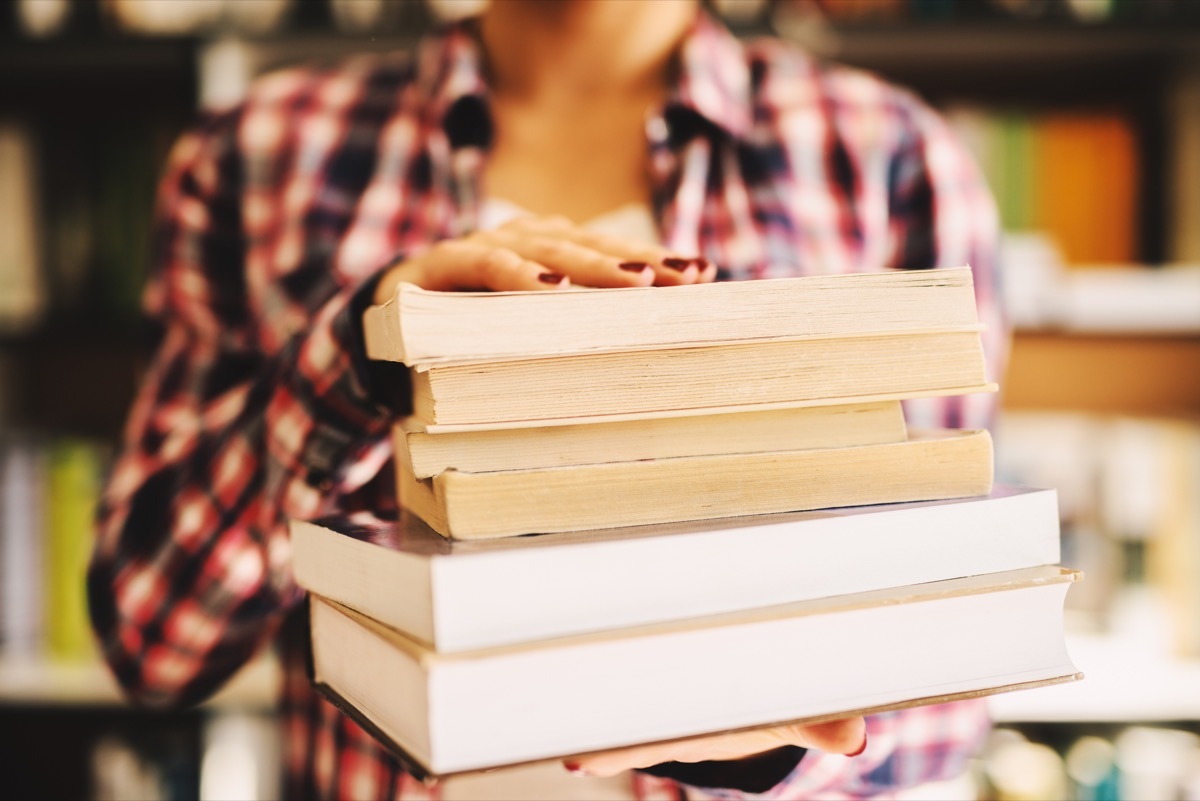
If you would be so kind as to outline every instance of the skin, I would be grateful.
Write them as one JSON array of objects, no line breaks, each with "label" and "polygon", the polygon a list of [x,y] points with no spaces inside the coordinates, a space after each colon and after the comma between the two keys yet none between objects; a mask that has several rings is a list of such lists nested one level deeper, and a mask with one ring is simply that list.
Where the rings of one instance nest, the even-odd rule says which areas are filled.
[{"label": "skin", "polygon": [[[584,221],[625,204],[646,202],[651,194],[646,161],[644,125],[647,112],[665,100],[675,53],[699,12],[697,0],[614,2],[606,0],[505,0],[491,3],[481,20],[480,35],[488,66],[496,138],[484,171],[485,194],[513,201],[535,214],[493,230],[443,242],[389,269],[375,295],[379,303],[391,297],[402,280],[428,289],[555,290],[569,286],[610,287],[687,284],[714,280],[716,266],[657,246],[628,243],[581,229]],[[791,745],[856,756],[866,747],[865,719],[855,717],[808,726],[794,725],[692,739],[688,741],[614,750],[563,763],[573,771],[605,776],[669,761],[689,762],[736,759]]]}]

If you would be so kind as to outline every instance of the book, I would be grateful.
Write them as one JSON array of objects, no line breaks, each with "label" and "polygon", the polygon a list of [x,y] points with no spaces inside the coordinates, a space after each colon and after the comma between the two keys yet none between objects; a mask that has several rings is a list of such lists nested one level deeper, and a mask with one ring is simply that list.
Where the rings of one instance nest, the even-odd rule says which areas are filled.
[{"label": "book", "polygon": [[0,443],[0,649],[5,657],[32,657],[41,650],[43,638],[43,531],[45,465],[41,443],[30,437],[5,437]]},{"label": "book", "polygon": [[[703,618],[454,654],[439,653],[342,605],[309,595],[313,681],[427,775],[443,775],[588,753],[619,747],[799,721],[811,721],[1072,680],[1081,677],[1064,646],[1063,599],[1079,573],[1057,567],[1041,567],[821,599]],[[813,643],[820,643],[821,658],[813,659]]]},{"label": "book", "polygon": [[1036,180],[1032,206],[1034,226],[1052,234],[1060,246],[1068,264],[1129,264],[1135,261],[1138,234],[1137,213],[1140,173],[1136,137],[1129,122],[1120,114],[1064,112],[1040,115],[1035,122],[1032,166]]},{"label": "book", "polygon": [[61,438],[52,442],[46,455],[46,476],[44,526],[45,594],[44,598],[45,642],[48,656],[65,661],[79,660],[94,656],[95,643],[88,617],[86,591],[86,573],[92,545],[95,510],[99,500],[106,459],[105,447],[91,440],[75,438]]},{"label": "book", "polygon": [[760,408],[775,406],[825,405],[911,397],[922,394],[955,395],[989,390],[980,335],[978,330],[818,339],[764,340],[656,350],[640,350],[494,362],[431,364],[412,369],[413,417],[428,427],[599,417],[613,415],[665,416],[685,409]]},{"label": "book", "polygon": [[841,447],[905,441],[906,426],[900,401],[884,402],[737,412],[681,414],[677,416],[575,424],[475,430],[426,431],[410,422],[395,426],[394,435],[405,440],[396,450],[407,454],[414,477],[427,479],[450,468],[470,472],[543,468],[675,457]]},{"label": "book", "polygon": [[39,321],[47,307],[47,292],[42,280],[43,264],[42,243],[43,225],[40,203],[36,133],[31,125],[20,122],[0,120],[0,175],[5,176],[0,182],[0,333],[27,330]]},{"label": "book", "polygon": [[368,357],[412,366],[443,362],[504,360],[768,339],[837,338],[855,335],[975,329],[978,323],[970,268],[961,268],[819,276],[679,286],[532,292],[436,292],[401,283],[394,298],[366,310],[363,325]]},{"label": "book", "polygon": [[447,541],[411,513],[389,520],[366,514],[290,522],[295,578],[304,589],[352,608],[436,650],[452,652],[708,615],[830,596],[1057,563],[1060,558],[1057,494],[1052,490],[997,485],[990,495],[972,499],[863,506],[818,511],[477,541]]},{"label": "book", "polygon": [[[395,462],[399,501],[442,535],[462,540],[682,521],[882,503],[930,500],[986,495],[991,489],[993,474],[992,440],[987,430],[945,431],[916,432],[907,441],[855,447],[682,457],[629,462],[482,473],[448,470],[428,479],[416,479],[407,467],[408,456],[398,449]],[[396,448],[403,449],[404,438],[397,438]]]}]

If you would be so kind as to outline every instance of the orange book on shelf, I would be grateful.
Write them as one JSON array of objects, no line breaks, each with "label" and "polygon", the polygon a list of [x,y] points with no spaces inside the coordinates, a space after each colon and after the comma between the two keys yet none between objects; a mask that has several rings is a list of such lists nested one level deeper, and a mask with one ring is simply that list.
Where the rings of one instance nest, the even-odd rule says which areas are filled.
[{"label": "orange book on shelf", "polygon": [[1095,167],[1094,174],[1100,184],[1092,197],[1097,204],[1096,251],[1090,260],[1097,264],[1130,264],[1138,261],[1138,198],[1140,171],[1140,163],[1135,133],[1129,120],[1124,115],[1108,114],[1095,120],[1095,135],[1091,140]]},{"label": "orange book on shelf", "polygon": [[1136,199],[1139,170],[1135,138],[1129,122],[1120,115],[1108,113],[1065,113],[1041,116],[1036,123],[1034,142],[1036,186],[1033,199],[1034,226],[1049,233],[1057,240],[1068,264],[1129,264],[1136,260]]}]

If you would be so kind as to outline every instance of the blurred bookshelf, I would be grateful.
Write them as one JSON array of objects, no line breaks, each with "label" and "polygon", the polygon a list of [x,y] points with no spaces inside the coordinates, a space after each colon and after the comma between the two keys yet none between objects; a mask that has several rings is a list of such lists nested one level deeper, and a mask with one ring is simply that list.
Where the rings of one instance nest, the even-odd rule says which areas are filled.
[{"label": "blurred bookshelf", "polygon": [[[1184,0],[710,0],[738,34],[778,33],[823,57],[867,69],[910,87],[941,110],[975,154],[998,200],[1005,231],[1002,254],[1005,299],[1017,328],[996,432],[999,476],[1060,489],[1067,561],[1089,574],[1072,615],[1072,652],[1088,681],[992,699],[999,732],[966,781],[940,790],[950,798],[1153,798],[1137,753],[1177,751],[1169,797],[1199,797],[1200,663],[1200,434],[1200,148],[1200,2]],[[280,669],[269,657],[254,663],[208,704],[191,711],[161,714],[128,708],[89,644],[76,587],[91,539],[85,523],[156,332],[137,316],[138,296],[147,271],[153,185],[169,145],[201,108],[235,103],[254,76],[287,64],[410,47],[446,7],[461,13],[471,4],[382,0],[225,0],[151,4],[128,0],[19,0],[0,4],[0,245],[0,494],[0,569],[7,580],[22,565],[24,580],[0,582],[0,729],[27,733],[0,737],[0,761],[19,797],[274,797],[271,781],[229,755],[241,749],[271,764],[270,714]],[[1048,776],[1035,790],[1009,787],[1014,759],[1021,774]],[[1100,767],[1080,774],[1078,754],[1088,750]],[[50,749],[56,750],[52,781],[39,777]],[[236,789],[218,787],[221,775],[242,778]]]}]

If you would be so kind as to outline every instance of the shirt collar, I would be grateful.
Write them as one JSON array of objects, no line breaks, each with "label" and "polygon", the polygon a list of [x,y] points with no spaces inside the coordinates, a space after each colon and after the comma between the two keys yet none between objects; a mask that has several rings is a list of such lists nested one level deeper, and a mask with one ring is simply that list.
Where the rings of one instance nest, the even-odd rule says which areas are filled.
[{"label": "shirt collar", "polygon": [[676,87],[668,104],[692,110],[711,123],[724,130],[736,139],[749,134],[753,118],[751,99],[751,75],[742,43],[722,24],[702,11],[696,24],[683,44]]},{"label": "shirt collar", "polygon": [[[737,139],[749,134],[753,119],[750,71],[742,44],[726,27],[702,11],[681,49],[678,75],[667,105],[691,110]],[[418,83],[432,119],[441,120],[458,101],[468,97],[483,98],[487,93],[483,55],[474,32],[475,20],[467,20],[442,29],[422,41],[418,54]]]},{"label": "shirt collar", "polygon": [[474,20],[466,20],[440,29],[422,39],[418,50],[417,83],[430,119],[440,121],[458,101],[468,97],[484,97],[487,92],[482,52],[473,31]]}]

